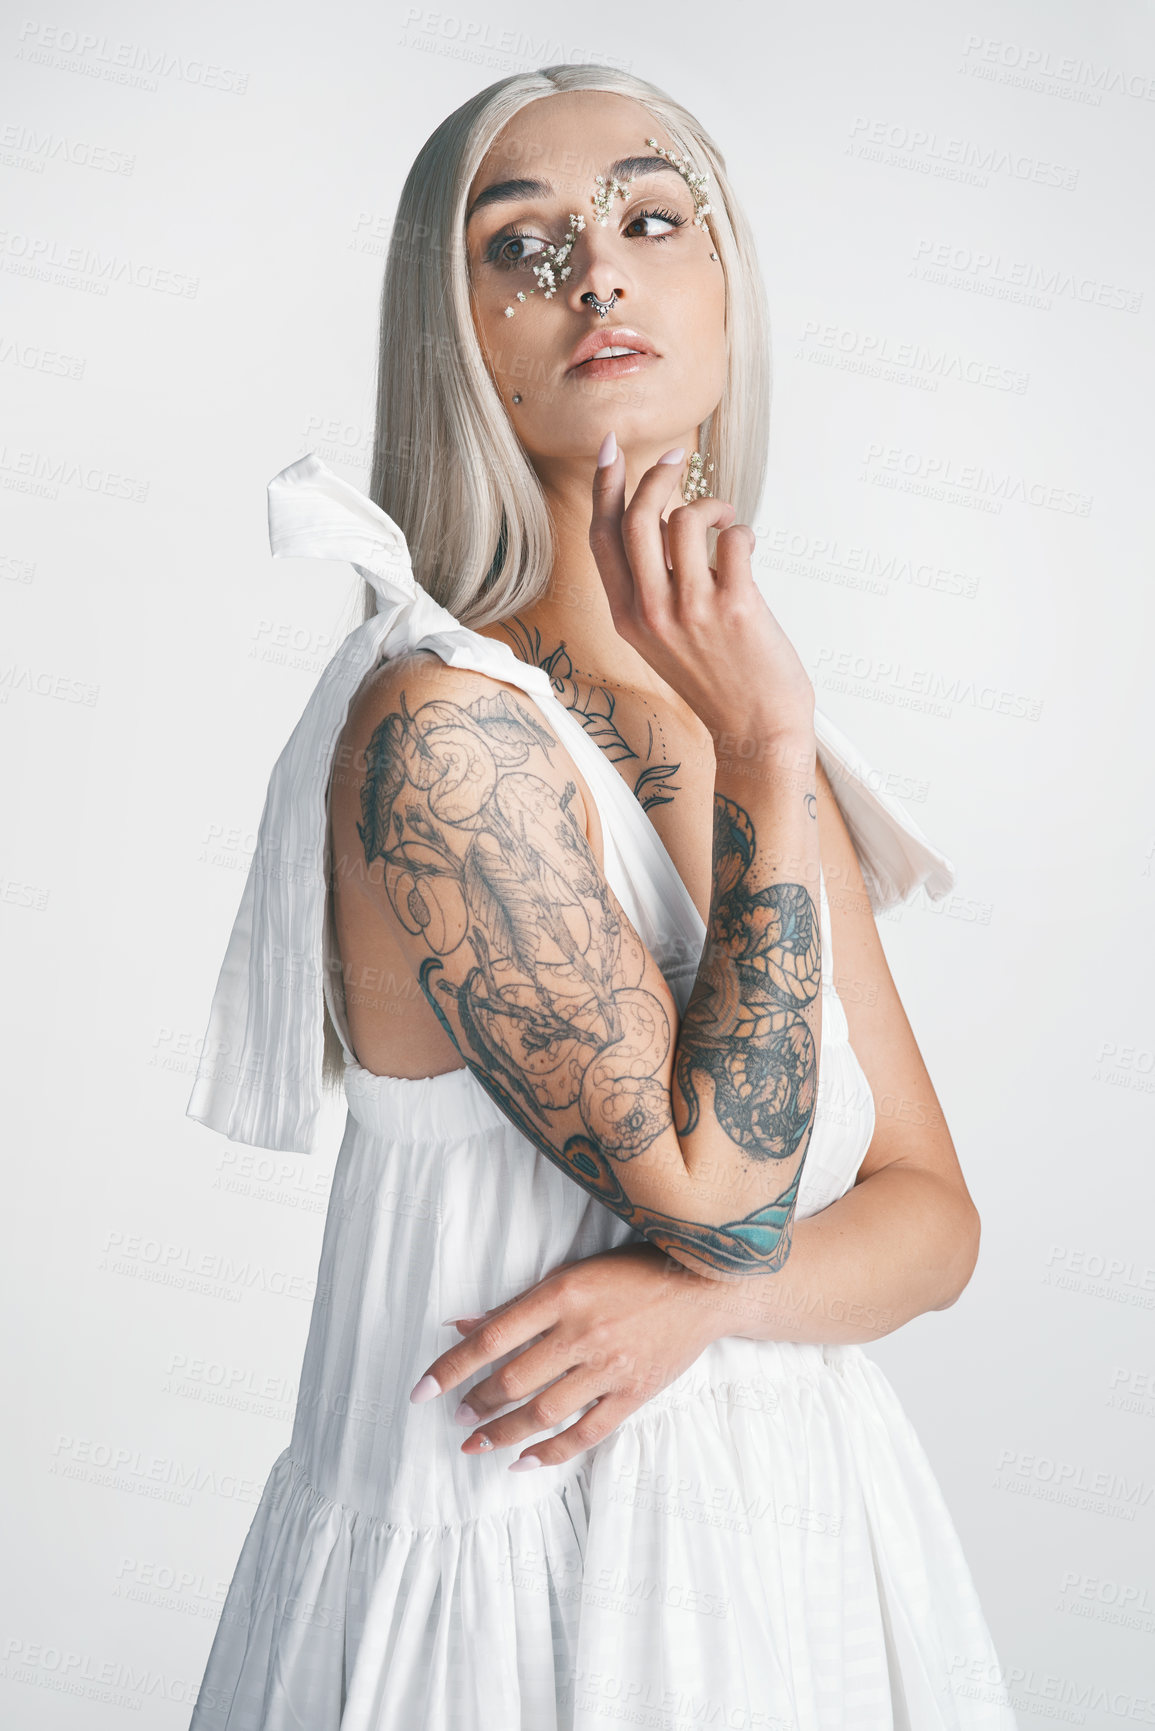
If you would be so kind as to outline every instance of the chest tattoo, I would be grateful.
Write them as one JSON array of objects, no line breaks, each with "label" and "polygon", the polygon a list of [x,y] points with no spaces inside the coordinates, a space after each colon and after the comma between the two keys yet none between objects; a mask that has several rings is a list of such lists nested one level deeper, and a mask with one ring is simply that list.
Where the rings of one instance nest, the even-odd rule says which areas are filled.
[{"label": "chest tattoo", "polygon": [[[503,622],[501,627],[513,640],[520,658],[543,669],[549,676],[559,699],[575,716],[613,764],[637,763],[638,769],[631,768],[633,794],[645,810],[673,803],[679,789],[675,781],[682,764],[665,760],[664,730],[657,711],[651,709],[652,720],[648,721],[645,751],[633,749],[615,719],[616,699],[606,683],[583,678],[580,683],[563,640],[548,652],[543,646],[540,631],[512,620]],[[653,761],[658,750],[664,755],[662,761]]]}]

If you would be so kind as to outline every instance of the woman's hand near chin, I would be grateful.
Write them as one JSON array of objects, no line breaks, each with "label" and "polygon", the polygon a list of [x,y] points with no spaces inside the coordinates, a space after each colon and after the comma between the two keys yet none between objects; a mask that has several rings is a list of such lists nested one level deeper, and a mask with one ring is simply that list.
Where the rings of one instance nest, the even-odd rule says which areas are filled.
[{"label": "woman's hand near chin", "polygon": [[564,1264],[511,1301],[479,1317],[454,1319],[466,1338],[432,1363],[414,1392],[421,1399],[449,1391],[501,1358],[514,1354],[471,1389],[457,1411],[460,1423],[474,1427],[462,1447],[468,1455],[511,1447],[574,1416],[575,1422],[511,1462],[511,1470],[528,1470],[531,1465],[559,1465],[601,1441],[626,1418],[684,1372],[712,1341],[732,1331],[724,1286],[690,1271],[649,1244],[639,1243]]}]

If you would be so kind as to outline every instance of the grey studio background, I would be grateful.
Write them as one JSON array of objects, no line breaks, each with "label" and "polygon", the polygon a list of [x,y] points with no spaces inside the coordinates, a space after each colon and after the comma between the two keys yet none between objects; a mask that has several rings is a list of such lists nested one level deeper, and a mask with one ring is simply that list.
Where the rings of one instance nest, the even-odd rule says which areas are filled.
[{"label": "grey studio background", "polygon": [[9,1352],[4,1482],[11,1557],[3,1620],[3,1721],[24,1731],[186,1726],[224,1592],[268,1469],[288,1438],[341,1112],[324,1158],[282,1156],[227,1143],[184,1117],[196,1056],[274,760],[353,615],[359,588],[349,566],[269,560],[265,482],[309,449],[358,486],[367,486],[378,292],[395,200],[413,154],[443,116],[494,78],[564,59],[610,61],[645,75],[692,108],[720,143],[758,234],[772,310],[776,373],[770,476],[757,524],[759,578],[812,675],[818,701],[959,868],[956,892],[881,920],[883,941],[984,1221],[980,1266],[960,1302],[872,1345],[924,1443],[959,1531],[1022,1723],[1155,1724],[1155,1255],[1151,1166],[1155,1055],[1151,986],[1155,822],[1151,799],[1150,418],[1155,18],[1141,5],[985,3],[583,9],[546,0],[448,10],[348,2],[324,18],[303,4],[75,7],[9,9],[0,28],[0,276],[1,696],[8,791],[0,886],[6,957]]}]

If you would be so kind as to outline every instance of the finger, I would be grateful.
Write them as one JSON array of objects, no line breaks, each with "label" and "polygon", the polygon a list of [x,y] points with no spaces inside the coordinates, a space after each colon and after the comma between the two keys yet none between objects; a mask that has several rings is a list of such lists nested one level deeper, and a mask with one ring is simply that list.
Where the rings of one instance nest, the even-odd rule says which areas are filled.
[{"label": "finger", "polygon": [[520,1298],[487,1319],[462,1341],[434,1360],[411,1391],[410,1401],[417,1404],[445,1393],[488,1364],[534,1339],[556,1320],[557,1311],[547,1292],[525,1298]]},{"label": "finger", "polygon": [[589,531],[589,543],[614,616],[624,613],[632,601],[633,579],[621,542],[619,524],[625,496],[625,455],[614,439],[614,455],[608,464],[598,464],[595,468],[592,485],[592,510]]},{"label": "finger", "polygon": [[672,559],[670,551],[668,521],[664,518],[659,518],[663,547],[663,553],[667,571],[672,572],[673,568]]},{"label": "finger", "polygon": [[589,542],[615,619],[628,618],[635,612],[641,591],[647,586],[653,593],[659,580],[666,581],[666,571],[659,524],[661,508],[668,503],[681,472],[680,463],[657,463],[644,473],[627,507],[625,503],[625,460],[620,448],[611,464],[595,470]]},{"label": "finger", "polygon": [[751,568],[751,559],[756,546],[755,532],[749,525],[735,523],[719,531],[715,551],[717,588],[730,594],[748,586],[757,593]]},{"label": "finger", "polygon": [[532,1460],[543,1466],[558,1466],[606,1439],[642,1402],[620,1394],[608,1393],[599,1398],[594,1405],[572,1424],[552,1437],[536,1442],[510,1465],[509,1470],[531,1470],[520,1466],[521,1461]]},{"label": "finger", "polygon": [[667,453],[643,475],[621,517],[621,535],[634,578],[635,609],[645,618],[655,619],[661,616],[669,599],[673,547],[668,538],[670,522],[661,516],[674,496],[683,472],[682,451]]},{"label": "finger", "polygon": [[455,1415],[458,1423],[474,1425],[512,1403],[526,1400],[574,1369],[580,1361],[573,1347],[563,1342],[557,1329],[550,1329],[533,1344],[518,1352],[497,1370],[473,1386],[460,1404]]},{"label": "finger", "polygon": [[702,587],[714,585],[714,577],[709,564],[707,534],[710,528],[726,529],[733,526],[736,509],[731,502],[711,497],[704,497],[677,508],[670,515],[668,526],[672,571],[675,582],[669,587],[678,600],[690,599]]},{"label": "finger", "polygon": [[546,1272],[541,1278],[504,1303],[490,1307],[484,1311],[460,1318],[445,1319],[444,1326],[464,1324],[468,1326],[474,1326],[486,1317],[495,1316],[508,1309],[512,1305],[527,1299],[545,1287],[566,1271],[579,1265],[586,1258],[573,1258],[557,1264]]},{"label": "finger", "polygon": [[513,1410],[490,1419],[476,1429],[463,1443],[461,1452],[471,1454],[490,1452],[495,1448],[509,1447],[572,1418],[607,1392],[604,1376],[600,1378],[583,1366],[577,1366]]}]

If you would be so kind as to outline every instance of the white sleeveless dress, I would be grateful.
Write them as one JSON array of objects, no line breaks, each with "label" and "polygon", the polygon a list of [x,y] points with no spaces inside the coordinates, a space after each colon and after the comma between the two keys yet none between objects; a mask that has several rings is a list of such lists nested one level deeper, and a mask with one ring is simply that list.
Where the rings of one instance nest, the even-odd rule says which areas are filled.
[{"label": "white sleeveless dress", "polygon": [[[443,1322],[511,1298],[559,1264],[639,1237],[533,1148],[465,1069],[421,1081],[373,1076],[352,1059],[327,892],[327,782],[333,751],[353,694],[379,660],[419,644],[524,690],[573,757],[601,810],[606,876],[684,1008],[696,974],[704,925],[648,815],[539,669],[460,624],[415,583],[400,529],[365,496],[309,455],[284,470],[268,487],[273,554],[351,560],[377,592],[378,613],[348,637],[324,673],[273,772],[248,879],[219,979],[189,1115],[234,1140],[289,1152],[314,1151],[320,1095],[323,990],[346,1049],[347,1122],[333,1181],[292,1441],[273,1464],[224,1606],[189,1731],[602,1731],[609,1725],[839,1731],[1015,1731],[1000,1668],[958,1537],[924,1452],[884,1373],[860,1347],[722,1339],[598,1446],[562,1466],[511,1475],[516,1449],[465,1458],[453,1412],[469,1385],[417,1407],[407,1395],[429,1363],[461,1337]],[[874,908],[949,889],[955,872],[839,731],[817,714],[817,745],[857,848]],[[835,989],[826,884],[821,891],[824,979],[819,1098],[796,1209],[802,1218],[849,1190],[874,1131],[874,1104]]]}]

